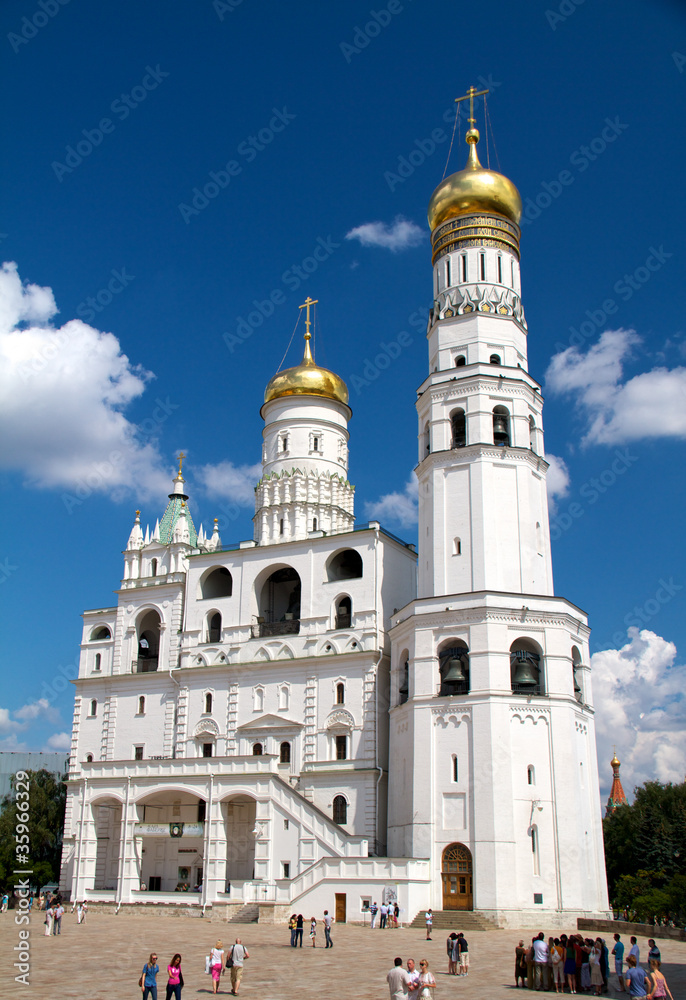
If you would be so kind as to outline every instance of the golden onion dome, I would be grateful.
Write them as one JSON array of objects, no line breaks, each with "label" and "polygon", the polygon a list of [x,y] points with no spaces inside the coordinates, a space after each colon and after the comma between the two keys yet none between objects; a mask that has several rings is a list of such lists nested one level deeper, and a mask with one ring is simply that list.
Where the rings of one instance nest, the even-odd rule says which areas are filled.
[{"label": "golden onion dome", "polygon": [[515,185],[501,173],[482,168],[476,150],[479,134],[478,129],[472,128],[467,131],[466,140],[469,145],[469,157],[466,167],[443,180],[433,192],[428,209],[428,221],[432,231],[444,222],[454,217],[483,213],[493,213],[503,216],[517,224],[522,214],[521,198]]},{"label": "golden onion dome", "polygon": [[299,365],[279,372],[270,379],[265,391],[265,403],[284,396],[303,395],[319,396],[332,399],[347,405],[349,397],[347,386],[339,376],[329,370],[316,365],[311,353],[309,341],[311,336],[308,331],[305,335],[305,349],[303,359]]}]

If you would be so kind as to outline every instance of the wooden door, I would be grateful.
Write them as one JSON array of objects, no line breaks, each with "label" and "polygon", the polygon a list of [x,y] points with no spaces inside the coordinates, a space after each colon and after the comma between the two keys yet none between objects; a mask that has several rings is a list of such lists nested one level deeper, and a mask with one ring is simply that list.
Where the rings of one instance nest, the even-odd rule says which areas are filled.
[{"label": "wooden door", "polygon": [[473,904],[472,857],[470,851],[463,844],[451,844],[444,850],[442,858],[442,884],[443,910],[473,910]]},{"label": "wooden door", "polygon": [[335,919],[336,923],[346,923],[346,893],[335,893]]}]

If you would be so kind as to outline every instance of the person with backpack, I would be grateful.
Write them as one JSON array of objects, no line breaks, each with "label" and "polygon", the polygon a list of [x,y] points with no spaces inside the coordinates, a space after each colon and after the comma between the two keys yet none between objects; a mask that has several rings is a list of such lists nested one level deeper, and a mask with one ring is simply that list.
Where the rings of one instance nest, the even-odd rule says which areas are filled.
[{"label": "person with backpack", "polygon": [[226,968],[230,970],[231,982],[231,994],[236,996],[238,995],[244,969],[244,963],[249,957],[248,949],[242,944],[241,938],[236,938],[235,944],[231,948],[226,964]]}]

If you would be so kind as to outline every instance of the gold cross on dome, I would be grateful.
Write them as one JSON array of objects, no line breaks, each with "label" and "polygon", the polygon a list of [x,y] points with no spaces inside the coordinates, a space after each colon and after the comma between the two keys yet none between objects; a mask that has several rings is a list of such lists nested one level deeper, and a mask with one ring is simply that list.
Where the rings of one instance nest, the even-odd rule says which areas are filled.
[{"label": "gold cross on dome", "polygon": [[455,99],[455,103],[459,103],[469,98],[470,104],[470,114],[469,121],[471,125],[475,125],[474,110],[474,98],[488,93],[490,89],[486,89],[477,92],[475,88],[472,86],[468,89],[467,94],[459,98]]},{"label": "gold cross on dome", "polygon": [[304,304],[300,305],[299,308],[300,309],[306,308],[306,327],[305,340],[309,340],[311,338],[310,329],[311,322],[310,317],[310,307],[313,305],[318,303],[318,300],[313,300],[308,296]]},{"label": "gold cross on dome", "polygon": [[182,472],[182,463],[186,456],[183,452],[180,452],[178,456],[179,467],[178,471],[178,475],[181,476]]}]

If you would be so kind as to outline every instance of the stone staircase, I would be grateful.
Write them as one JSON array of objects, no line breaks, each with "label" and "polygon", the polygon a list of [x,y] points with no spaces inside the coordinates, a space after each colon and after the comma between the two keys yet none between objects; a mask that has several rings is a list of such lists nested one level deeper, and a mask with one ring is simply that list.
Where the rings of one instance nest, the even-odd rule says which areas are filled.
[{"label": "stone staircase", "polygon": [[[497,924],[475,911],[457,910],[433,911],[433,933],[441,932],[463,931],[467,937],[472,932],[490,931],[500,929]],[[425,911],[421,910],[409,925],[412,929],[425,929]]]},{"label": "stone staircase", "polygon": [[212,912],[211,917],[213,921],[219,921],[231,923],[251,923],[258,922],[259,914],[259,908],[257,903],[236,904],[215,904],[212,908]]}]

